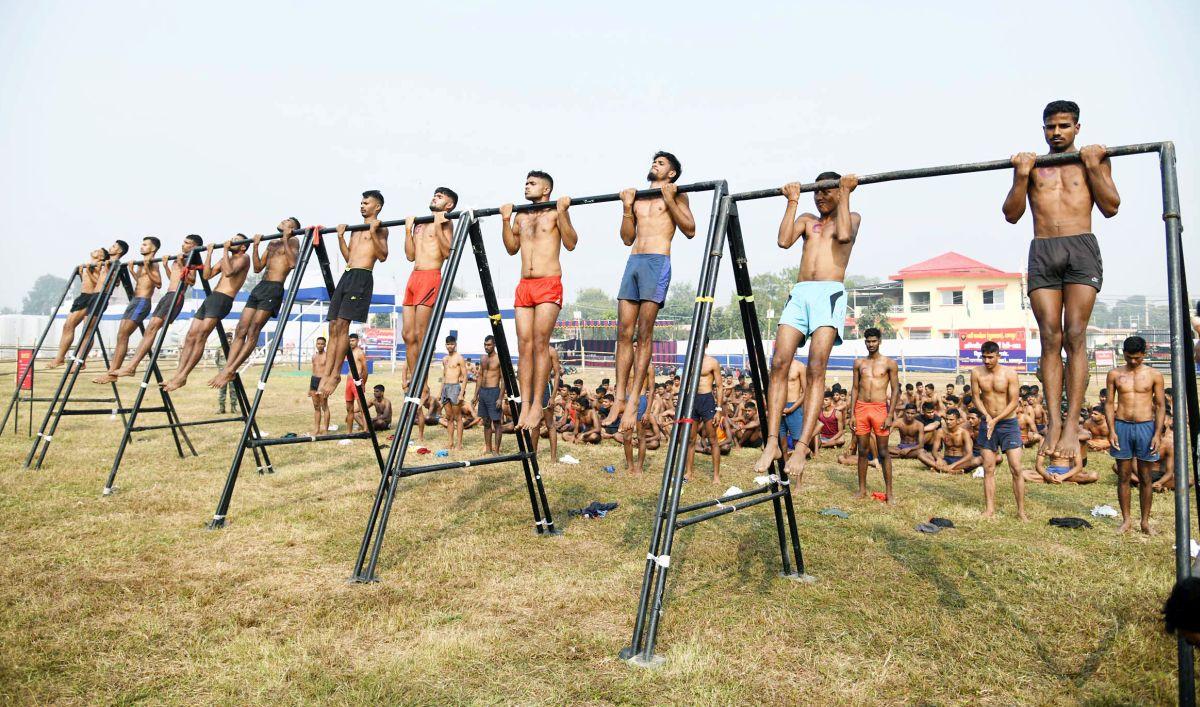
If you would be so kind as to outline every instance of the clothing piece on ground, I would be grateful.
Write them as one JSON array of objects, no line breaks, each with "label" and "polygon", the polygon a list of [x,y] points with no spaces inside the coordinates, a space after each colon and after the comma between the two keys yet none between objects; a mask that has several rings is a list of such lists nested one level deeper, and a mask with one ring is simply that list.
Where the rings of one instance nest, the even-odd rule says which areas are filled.
[{"label": "clothing piece on ground", "polygon": [[439,450],[435,453],[435,457],[444,458],[449,456],[449,450]]},{"label": "clothing piece on ground", "polygon": [[730,486],[725,492],[722,497],[722,498],[742,493],[743,492],[741,488],[734,486]]},{"label": "clothing piece on ground", "polygon": [[617,502],[608,503],[593,501],[586,507],[579,509],[570,509],[568,512],[569,516],[579,516],[587,518],[602,518],[620,506]]},{"label": "clothing piece on ground", "polygon": [[826,508],[819,511],[819,515],[830,516],[845,519],[850,518],[849,513],[841,509],[834,507]]},{"label": "clothing piece on ground", "polygon": [[954,528],[955,524],[950,519],[939,517],[931,517],[928,522],[942,528]]},{"label": "clothing piece on ground", "polygon": [[931,534],[935,534],[941,531],[942,527],[931,523],[923,523],[925,522],[916,524],[915,529],[919,532]]},{"label": "clothing piece on ground", "polygon": [[975,471],[972,475],[973,478],[984,478],[985,476],[984,470],[981,468]]},{"label": "clothing piece on ground", "polygon": [[283,437],[281,438],[288,439],[294,438],[298,436],[297,433],[292,432],[288,432],[281,436]]},{"label": "clothing piece on ground", "polygon": [[1055,517],[1048,520],[1049,524],[1058,527],[1076,529],[1093,527],[1089,522],[1081,518],[1073,517]]},{"label": "clothing piece on ground", "polygon": [[353,443],[353,440],[349,439],[343,439],[338,442],[339,445],[344,446],[349,445]]},{"label": "clothing piece on ground", "polygon": [[566,454],[559,458],[559,463],[572,464],[578,464],[581,462],[579,460],[568,454]]},{"label": "clothing piece on ground", "polygon": [[608,466],[603,467],[603,471],[610,474],[615,473],[616,470],[614,466],[610,465]]},{"label": "clothing piece on ground", "polygon": [[327,426],[327,431],[334,432],[335,432],[339,429],[339,425],[331,424]]},{"label": "clothing piece on ground", "polygon": [[1091,510],[1091,515],[1095,517],[1118,517],[1119,515],[1118,511],[1109,505],[1105,504],[1106,505],[1100,505],[1094,506]]},{"label": "clothing piece on ground", "polygon": [[422,455],[427,455],[433,451],[426,447],[419,447],[416,451],[417,454]]},{"label": "clothing piece on ground", "polygon": [[887,494],[880,492],[872,492],[871,497],[881,502],[886,502],[887,498]]}]

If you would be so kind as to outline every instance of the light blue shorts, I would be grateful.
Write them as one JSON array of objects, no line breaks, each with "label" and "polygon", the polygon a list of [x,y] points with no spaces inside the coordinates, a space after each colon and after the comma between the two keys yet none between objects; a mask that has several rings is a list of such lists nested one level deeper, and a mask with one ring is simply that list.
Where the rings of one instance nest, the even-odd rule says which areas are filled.
[{"label": "light blue shorts", "polygon": [[795,283],[784,308],[779,323],[796,329],[807,337],[821,327],[832,327],[836,333],[836,344],[842,344],[841,332],[845,324],[846,312],[846,295],[844,284],[839,281],[808,281]]}]

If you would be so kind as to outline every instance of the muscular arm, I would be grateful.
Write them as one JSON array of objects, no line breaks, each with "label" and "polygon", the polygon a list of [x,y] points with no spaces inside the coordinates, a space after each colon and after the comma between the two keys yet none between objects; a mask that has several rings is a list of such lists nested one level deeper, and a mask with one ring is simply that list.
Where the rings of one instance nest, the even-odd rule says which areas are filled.
[{"label": "muscular arm", "polygon": [[1009,416],[1013,414],[1019,404],[1019,380],[1017,374],[1013,373],[1008,377],[1007,384],[1009,402],[994,419],[999,420],[1005,419]]},{"label": "muscular arm", "polygon": [[690,209],[690,205],[687,195],[682,193],[669,194],[664,190],[664,203],[675,224],[686,237],[690,239],[695,236],[696,226],[694,217]]},{"label": "muscular arm", "polygon": [[1007,222],[1015,225],[1022,217],[1027,209],[1028,190],[1030,177],[1030,173],[1019,168],[1015,168],[1013,175],[1013,183],[1003,203],[1002,210]]},{"label": "muscular arm", "polygon": [[266,267],[266,260],[262,259],[260,255],[260,243],[258,238],[255,238],[253,243],[252,252],[252,260],[253,268],[255,273],[261,272]]},{"label": "muscular arm", "polygon": [[415,262],[416,253],[415,240],[415,228],[413,224],[413,218],[409,217],[406,221],[405,228],[405,232],[404,251],[406,259],[410,262]]},{"label": "muscular arm", "polygon": [[892,393],[887,422],[887,426],[890,428],[894,422],[895,418],[900,406],[901,387],[898,381],[898,366],[893,360],[889,365],[888,375]]},{"label": "muscular arm", "polygon": [[340,252],[344,260],[349,261],[350,257],[350,250],[348,242],[345,237],[345,226],[343,225],[338,227],[337,234],[337,238]]},{"label": "muscular arm", "polygon": [[853,242],[857,235],[861,221],[861,215],[849,211],[849,195],[847,191],[840,200],[836,213],[836,226],[835,241],[844,244]]},{"label": "muscular arm", "polygon": [[1115,429],[1115,411],[1117,406],[1116,389],[1116,369],[1109,371],[1106,377],[1106,386],[1108,398],[1108,404],[1104,406],[1104,414],[1109,433],[1109,437],[1110,445],[1115,449],[1120,450],[1114,431]]},{"label": "muscular arm", "polygon": [[850,422],[855,420],[855,409],[860,381],[860,369],[861,359],[855,361],[852,367],[852,384],[850,390],[850,395],[847,407]]},{"label": "muscular arm", "polygon": [[437,232],[437,241],[441,251],[441,255],[443,259],[448,257],[450,253],[452,244],[452,227],[448,221],[443,220]]},{"label": "muscular arm", "polygon": [[202,271],[202,276],[206,279],[210,279],[222,270],[225,260],[224,256],[214,267],[211,262],[214,248],[209,247],[206,252],[204,267]]},{"label": "muscular arm", "polygon": [[509,255],[515,255],[519,252],[520,244],[519,231],[520,227],[518,218],[502,217],[502,239],[505,249]]},{"label": "muscular arm", "polygon": [[572,224],[568,211],[570,201],[569,197],[563,197],[558,200],[557,223],[561,241],[566,250],[573,251],[577,244],[578,240],[578,235]]},{"label": "muscular arm", "polygon": [[1099,210],[1107,219],[1116,215],[1120,204],[1120,197],[1111,174],[1111,161],[1105,157],[1094,163],[1090,159],[1083,162],[1094,202]]},{"label": "muscular arm", "polygon": [[1155,425],[1153,437],[1154,446],[1157,447],[1163,431],[1165,427],[1165,404],[1164,381],[1163,376],[1154,370],[1153,393],[1153,399],[1155,407]]},{"label": "muscular arm", "polygon": [[284,256],[289,270],[295,267],[298,259],[299,243],[291,238],[289,233],[288,237],[285,238],[283,250]]},{"label": "muscular arm", "polygon": [[620,229],[620,237],[625,246],[629,246],[633,244],[636,236],[636,217],[633,210],[632,200],[627,204],[623,204],[623,214]]},{"label": "muscular arm", "polygon": [[368,232],[373,242],[376,257],[379,262],[383,262],[387,260],[389,253],[387,238],[389,233],[387,228],[381,226],[380,221],[375,221],[371,223]]},{"label": "muscular arm", "polygon": [[152,263],[143,267],[153,288],[159,288],[162,284],[162,274],[158,264],[156,263]]}]

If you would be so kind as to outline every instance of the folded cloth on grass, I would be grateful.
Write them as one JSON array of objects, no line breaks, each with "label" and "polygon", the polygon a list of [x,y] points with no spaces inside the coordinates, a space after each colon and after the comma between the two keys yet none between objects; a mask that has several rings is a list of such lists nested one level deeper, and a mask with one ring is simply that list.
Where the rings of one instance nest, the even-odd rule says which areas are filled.
[{"label": "folded cloth on grass", "polygon": [[1048,520],[1049,524],[1058,527],[1076,529],[1093,527],[1089,522],[1081,518],[1073,517],[1055,517]]},{"label": "folded cloth on grass", "polygon": [[602,518],[610,512],[618,508],[619,504],[616,502],[608,503],[593,501],[586,507],[579,509],[570,509],[568,512],[569,516],[580,516],[588,518]]}]

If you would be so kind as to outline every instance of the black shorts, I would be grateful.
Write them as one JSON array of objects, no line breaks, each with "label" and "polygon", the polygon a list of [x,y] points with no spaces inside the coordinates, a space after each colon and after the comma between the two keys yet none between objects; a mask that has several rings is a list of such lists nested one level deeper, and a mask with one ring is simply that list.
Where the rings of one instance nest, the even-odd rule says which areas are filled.
[{"label": "black shorts", "polygon": [[282,282],[263,280],[253,288],[245,304],[245,308],[269,311],[272,317],[277,315],[281,307],[284,291],[284,287]]},{"label": "black shorts", "polygon": [[197,310],[194,315],[195,319],[215,318],[219,320],[224,318],[228,315],[232,308],[233,302],[233,298],[221,292],[213,292],[207,296],[201,306]]},{"label": "black shorts", "polygon": [[309,390],[314,391],[318,390],[320,382],[323,379],[319,376],[310,376],[310,383]]},{"label": "black shorts", "polygon": [[175,302],[176,295],[176,291],[169,291],[164,294],[158,302],[151,317],[163,320],[168,325],[173,322],[179,312],[178,310],[170,311]]},{"label": "black shorts", "polygon": [[714,419],[717,407],[714,394],[710,392],[708,393],[697,393],[694,400],[693,412],[693,416],[696,422],[705,422]]},{"label": "black shorts", "polygon": [[1061,290],[1066,284],[1085,284],[1100,290],[1103,282],[1103,269],[1100,249],[1096,238],[1091,232],[1079,235],[1049,238],[1034,238],[1030,245],[1028,256],[1028,292],[1043,288]]},{"label": "black shorts", "polygon": [[373,291],[373,271],[359,268],[350,268],[344,272],[331,299],[327,315],[327,322],[342,319],[359,322],[366,322]]},{"label": "black shorts", "polygon": [[70,308],[70,312],[74,312],[82,310],[89,309],[98,296],[98,293],[84,293],[79,295],[74,299]]}]

